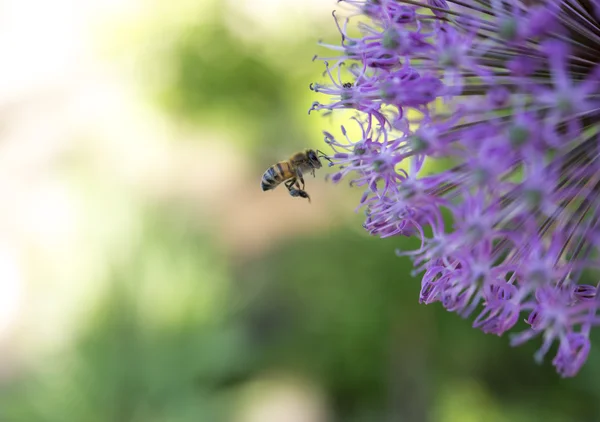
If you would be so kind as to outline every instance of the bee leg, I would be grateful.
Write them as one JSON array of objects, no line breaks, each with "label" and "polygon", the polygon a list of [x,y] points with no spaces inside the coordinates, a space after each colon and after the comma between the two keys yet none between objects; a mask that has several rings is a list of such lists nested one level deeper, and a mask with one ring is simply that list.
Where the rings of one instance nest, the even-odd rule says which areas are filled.
[{"label": "bee leg", "polygon": [[[301,190],[304,190],[305,186],[305,182],[302,176],[300,176],[299,179],[302,185]],[[298,184],[296,185],[299,187],[301,187]]]},{"label": "bee leg", "polygon": [[[310,198],[308,194],[302,189],[300,189],[300,186],[298,182],[297,178],[292,178],[284,183],[289,192],[292,197],[298,197],[307,198],[309,201],[310,204]],[[296,185],[297,189],[292,186]]]},{"label": "bee leg", "polygon": [[289,191],[291,191],[294,184],[297,184],[297,180],[296,178],[292,178],[285,182],[284,184],[288,190]]},{"label": "bee leg", "polygon": [[300,190],[304,190],[305,186],[305,183],[302,172],[299,170],[297,170],[297,179],[299,179],[302,185],[302,188],[297,182],[296,185]]},{"label": "bee leg", "polygon": [[310,197],[306,191],[301,191],[300,196],[304,198],[308,199],[309,205],[311,202],[311,201]]},{"label": "bee leg", "polygon": [[[293,177],[295,178],[290,179],[284,183],[289,192],[292,197],[302,196],[303,189],[301,191],[297,178]],[[294,185],[296,185],[297,189],[294,188]]]},{"label": "bee leg", "polygon": [[299,189],[290,189],[290,195],[293,197],[300,197],[308,199],[309,203],[311,202],[310,197],[306,191]]}]

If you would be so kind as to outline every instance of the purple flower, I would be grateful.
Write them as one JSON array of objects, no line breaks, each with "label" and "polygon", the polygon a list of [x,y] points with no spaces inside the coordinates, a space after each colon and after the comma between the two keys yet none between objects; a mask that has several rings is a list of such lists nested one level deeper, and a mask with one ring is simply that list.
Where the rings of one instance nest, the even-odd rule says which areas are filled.
[{"label": "purple flower", "polygon": [[[539,336],[543,342],[535,357],[540,362],[555,342],[559,345],[553,363],[560,376],[574,376],[584,364],[590,349],[589,332],[600,323],[598,289],[581,279],[582,270],[600,267],[600,0],[580,0],[568,3],[546,0],[533,4],[513,0],[484,2],[465,0],[349,0],[343,2],[352,10],[344,20],[333,14],[342,39],[340,45],[322,44],[336,53],[325,59],[327,82],[311,84],[313,90],[330,98],[314,104],[311,110],[330,112],[340,109],[355,109],[360,136],[350,137],[343,126],[340,138],[326,132],[325,140],[335,152],[332,158],[338,169],[330,178],[335,183],[351,178],[351,185],[365,190],[358,207],[366,210],[365,230],[378,237],[413,236],[422,241],[417,249],[397,252],[414,260],[415,274],[422,274],[420,303],[438,302],[448,310],[466,317],[474,315],[473,327],[499,336],[512,329],[520,318],[524,318],[530,328],[511,337],[514,346]],[[423,170],[426,161],[444,159],[429,167],[427,175]]]}]

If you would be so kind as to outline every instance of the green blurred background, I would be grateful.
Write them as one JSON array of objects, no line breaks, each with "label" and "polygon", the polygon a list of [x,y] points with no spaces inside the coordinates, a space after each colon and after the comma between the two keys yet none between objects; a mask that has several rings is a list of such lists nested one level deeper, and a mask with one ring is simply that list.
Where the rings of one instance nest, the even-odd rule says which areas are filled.
[{"label": "green blurred background", "polygon": [[315,97],[307,85],[322,78],[323,64],[311,61],[320,38],[338,42],[330,12],[334,1],[226,1],[194,0],[60,1],[6,0],[1,7],[0,51],[5,59],[0,86],[0,193],[4,199],[0,217],[0,422],[50,422],[201,421],[205,422],[579,421],[600,421],[600,359],[596,348],[578,378],[561,381],[548,361],[538,367],[531,358],[539,342],[515,349],[508,346],[508,338],[485,335],[438,305],[418,306],[419,279],[410,276],[411,262],[395,257],[394,248],[415,246],[404,239],[378,240],[361,231],[362,216],[353,211],[361,192],[324,182],[325,169],[306,182],[314,203],[290,198],[283,188],[263,194],[258,186],[264,169],[302,147],[323,147],[321,130],[335,131],[348,114],[335,119],[306,114]]}]

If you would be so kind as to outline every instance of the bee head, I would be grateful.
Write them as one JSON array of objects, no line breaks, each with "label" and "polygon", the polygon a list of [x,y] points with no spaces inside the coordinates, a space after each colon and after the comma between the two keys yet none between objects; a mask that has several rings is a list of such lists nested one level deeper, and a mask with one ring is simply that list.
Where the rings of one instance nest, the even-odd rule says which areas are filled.
[{"label": "bee head", "polygon": [[322,165],[320,161],[316,151],[311,149],[307,151],[307,157],[312,168],[317,168],[317,169],[322,167]]}]

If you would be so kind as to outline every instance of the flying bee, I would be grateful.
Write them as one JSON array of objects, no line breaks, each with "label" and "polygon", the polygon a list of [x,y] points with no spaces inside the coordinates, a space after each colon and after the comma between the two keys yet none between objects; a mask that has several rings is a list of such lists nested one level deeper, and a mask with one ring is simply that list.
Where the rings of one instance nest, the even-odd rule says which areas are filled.
[{"label": "flying bee", "polygon": [[279,184],[284,183],[289,192],[292,197],[299,197],[306,198],[310,201],[308,193],[304,190],[305,184],[303,173],[308,171],[315,177],[315,170],[322,167],[320,157],[332,162],[324,153],[318,150],[307,149],[304,151],[298,152],[291,156],[288,160],[279,162],[268,168],[262,176],[261,187],[263,191],[275,189]]}]

